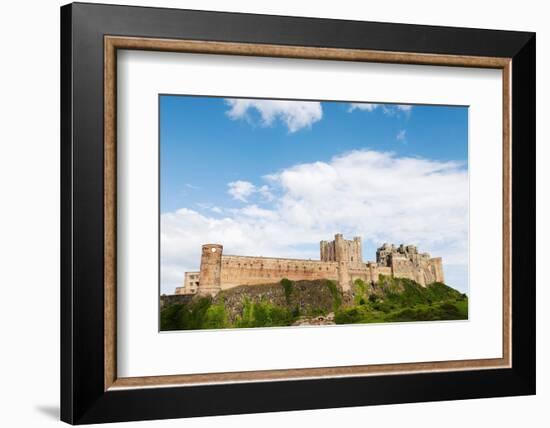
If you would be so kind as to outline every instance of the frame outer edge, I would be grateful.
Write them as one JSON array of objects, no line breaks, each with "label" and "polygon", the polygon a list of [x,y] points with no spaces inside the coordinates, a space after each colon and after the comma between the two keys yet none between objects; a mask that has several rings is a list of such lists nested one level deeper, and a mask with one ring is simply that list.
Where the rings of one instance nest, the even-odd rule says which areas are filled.
[{"label": "frame outer edge", "polygon": [[512,271],[512,281],[516,288],[512,287],[513,299],[514,304],[512,308],[513,314],[512,326],[514,339],[512,344],[513,352],[513,371],[519,378],[523,394],[536,394],[536,261],[533,255],[536,244],[536,34],[531,32],[531,37],[512,59],[512,111],[516,114],[512,115],[512,165],[514,177],[512,184],[512,205],[517,207],[512,212],[512,226],[517,226],[512,231],[514,245],[512,249],[512,259],[516,266]]},{"label": "frame outer edge", "polygon": [[74,303],[73,298],[73,212],[72,208],[73,178],[73,143],[72,139],[73,129],[72,119],[73,101],[73,76],[72,69],[73,57],[72,4],[60,7],[60,21],[61,25],[60,38],[60,126],[61,133],[60,150],[60,164],[61,168],[60,179],[61,194],[60,203],[60,228],[61,232],[60,247],[60,270],[61,282],[60,321],[61,325],[60,346],[60,420],[69,423],[74,423],[74,371],[73,356],[74,352],[73,343],[73,307]]},{"label": "frame outer edge", "polygon": [[[523,319],[514,318],[513,369],[487,371],[483,377],[475,371],[421,375],[434,383],[420,387],[420,375],[399,376],[382,382],[375,376],[367,384],[354,378],[331,380],[330,385],[340,391],[341,396],[319,396],[317,401],[311,395],[312,388],[321,391],[329,385],[328,380],[298,381],[286,387],[287,382],[272,382],[243,385],[185,388],[143,389],[136,391],[104,391],[103,363],[93,355],[105,352],[103,337],[99,346],[98,329],[103,328],[104,314],[96,315],[99,303],[94,294],[94,283],[77,275],[83,271],[81,265],[73,262],[73,256],[96,255],[97,240],[93,240],[91,250],[83,249],[78,234],[90,237],[76,222],[82,200],[81,191],[95,191],[95,185],[87,186],[81,179],[91,172],[79,172],[76,163],[82,161],[81,149],[89,152],[88,144],[96,144],[103,129],[96,133],[97,125],[103,121],[98,116],[99,90],[97,70],[100,38],[107,34],[157,36],[170,38],[192,38],[205,33],[205,39],[254,43],[278,43],[285,38],[300,46],[300,40],[311,40],[322,26],[328,24],[330,31],[315,44],[337,47],[368,44],[351,39],[360,26],[372,34],[375,28],[387,33],[389,28],[400,33],[420,33],[428,37],[419,50],[409,48],[411,52],[454,52],[495,53],[497,57],[513,57],[513,111],[520,114],[512,118],[514,138],[520,136],[523,148],[533,153],[522,154],[516,144],[512,148],[514,167],[518,167],[515,155],[519,154],[521,169],[516,170],[516,194],[523,189],[528,194],[511,199],[528,202],[521,215],[514,211],[511,216],[528,236],[520,240],[521,250],[533,250],[525,244],[534,243],[534,216],[529,214],[534,207],[533,190],[524,186],[534,182],[534,135],[535,69],[534,33],[373,23],[341,22],[311,18],[257,17],[266,26],[260,30],[254,15],[132,7],[80,3],[62,7],[61,16],[61,217],[61,322],[61,382],[62,420],[71,423],[91,423],[305,409],[534,394],[535,390],[535,358],[534,311],[535,295],[534,270],[535,260],[527,262],[520,256],[521,267],[532,269],[523,278],[513,274],[525,289],[514,293],[512,312]],[[390,39],[390,45],[415,45],[396,35]],[[273,23],[288,25],[288,32],[281,35],[274,32]],[[206,19],[223,24],[223,28],[204,29]],[[377,385],[391,395],[373,397],[371,392]],[[202,400],[225,397],[228,401],[209,406]],[[355,28],[350,32],[334,32],[345,24]],[[384,50],[379,41],[368,42],[375,50]],[[252,398],[252,402],[244,406],[239,394]],[[522,82],[529,93],[522,96],[518,82]],[[274,402],[264,402],[262,394],[270,394]],[[448,38],[439,44],[436,35],[442,33]],[[91,102],[91,108],[83,109],[78,102]],[[73,112],[76,105],[78,115],[73,126]],[[482,382],[469,392],[472,382]],[[518,183],[517,178],[524,173],[528,175]],[[92,221],[91,228],[99,230],[98,224]],[[513,261],[521,251],[513,250]],[[83,111],[87,112],[87,121],[82,121]],[[479,43],[481,34],[489,40]],[[526,336],[519,342],[517,332]],[[78,181],[72,176],[78,172]],[[94,157],[91,167],[96,168]]]}]

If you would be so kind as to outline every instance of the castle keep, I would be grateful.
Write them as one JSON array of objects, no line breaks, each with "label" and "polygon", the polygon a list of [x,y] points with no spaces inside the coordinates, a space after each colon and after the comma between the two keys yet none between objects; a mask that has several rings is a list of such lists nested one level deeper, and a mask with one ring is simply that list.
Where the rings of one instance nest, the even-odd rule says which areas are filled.
[{"label": "castle keep", "polygon": [[191,294],[214,295],[220,291],[242,285],[266,284],[280,282],[284,277],[293,280],[304,280],[327,279],[337,281],[344,291],[349,291],[354,280],[361,279],[367,282],[376,281],[380,274],[401,278],[411,279],[424,286],[434,282],[444,282],[441,257],[432,258],[428,253],[419,253],[414,245],[398,246],[385,244],[376,251],[376,261],[363,262],[361,238],[357,236],[351,240],[345,240],[341,234],[336,234],[333,241],[320,241],[320,260],[224,255],[222,244],[206,244],[202,246],[200,272],[186,272],[183,287],[176,288],[176,294]]}]

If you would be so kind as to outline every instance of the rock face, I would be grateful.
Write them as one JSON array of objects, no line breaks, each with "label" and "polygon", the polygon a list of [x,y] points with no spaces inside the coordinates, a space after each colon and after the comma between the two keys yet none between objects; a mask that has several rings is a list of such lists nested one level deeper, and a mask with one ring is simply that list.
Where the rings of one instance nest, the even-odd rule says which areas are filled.
[{"label": "rock face", "polygon": [[329,281],[325,280],[316,280],[312,281],[297,281],[293,283],[289,293],[280,283],[270,284],[261,284],[249,286],[241,286],[222,291],[213,298],[213,304],[219,303],[223,301],[229,319],[232,323],[243,312],[243,308],[246,300],[255,303],[265,302],[281,307],[285,307],[291,310],[304,315],[305,318],[313,318],[318,315],[325,314],[333,311],[335,303],[333,292]]},{"label": "rock face", "polygon": [[291,325],[296,326],[308,326],[331,325],[335,325],[334,317],[334,313],[332,312],[325,316],[321,315],[314,317],[301,317]]},{"label": "rock face", "polygon": [[173,304],[185,304],[189,302],[193,297],[193,295],[184,295],[177,294],[173,295],[161,295],[160,298],[160,309]]},{"label": "rock face", "polygon": [[320,260],[313,260],[227,255],[223,254],[223,246],[219,244],[206,244],[202,246],[200,272],[186,272],[183,287],[178,287],[175,294],[194,294],[215,296],[222,291],[241,286],[275,283],[285,278],[294,281],[307,280],[311,281],[324,279],[336,281],[345,293],[350,291],[355,280],[360,279],[366,282],[375,282],[380,275],[411,279],[424,286],[433,282],[444,282],[442,259],[437,257],[432,259],[428,253],[419,253],[414,245],[397,246],[385,244],[377,250],[376,261],[362,262],[362,238],[356,237],[351,240],[345,240],[342,234],[336,234],[333,241],[320,241]]}]

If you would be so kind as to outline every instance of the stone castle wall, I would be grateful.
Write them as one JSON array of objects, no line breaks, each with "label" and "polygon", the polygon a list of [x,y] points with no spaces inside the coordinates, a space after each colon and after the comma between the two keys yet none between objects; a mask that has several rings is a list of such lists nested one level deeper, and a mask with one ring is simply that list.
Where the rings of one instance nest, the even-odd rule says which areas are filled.
[{"label": "stone castle wall", "polygon": [[349,290],[356,279],[361,279],[366,282],[373,282],[378,280],[379,275],[384,275],[412,279],[424,286],[437,281],[444,282],[441,258],[432,258],[426,253],[418,253],[415,246],[396,246],[385,244],[378,249],[376,262],[363,263],[361,238],[356,237],[352,240],[346,240],[338,233],[333,241],[320,241],[320,260],[313,260],[227,255],[223,255],[223,246],[218,244],[206,244],[202,246],[200,272],[186,272],[184,286],[176,288],[176,294],[195,294],[214,295],[220,291],[243,285],[266,284],[280,282],[284,277],[293,280],[306,280],[327,279],[337,281],[344,291]]},{"label": "stone castle wall", "polygon": [[406,259],[397,259],[393,258],[391,264],[391,271],[393,276],[399,278],[407,278],[412,279],[422,285],[426,285],[438,281],[443,283],[443,274],[441,258],[436,258],[422,261],[419,263],[412,263]]},{"label": "stone castle wall", "polygon": [[223,255],[221,261],[221,274],[220,289],[226,289],[241,285],[263,284],[279,282],[282,278],[287,278],[291,280],[306,280],[325,279],[338,280],[338,264],[335,262],[326,262],[311,260],[276,258],[227,255]]}]

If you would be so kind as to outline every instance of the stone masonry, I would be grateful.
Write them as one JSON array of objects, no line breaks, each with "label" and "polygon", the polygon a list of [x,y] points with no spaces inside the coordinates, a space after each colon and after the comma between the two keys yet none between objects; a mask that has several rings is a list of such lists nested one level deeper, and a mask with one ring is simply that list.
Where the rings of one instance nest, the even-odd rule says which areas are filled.
[{"label": "stone masonry", "polygon": [[345,240],[341,234],[336,234],[334,241],[320,241],[320,260],[224,255],[222,244],[206,244],[202,246],[200,272],[186,272],[183,287],[177,287],[175,294],[186,294],[215,295],[220,291],[243,285],[249,285],[275,283],[284,278],[292,280],[304,280],[327,279],[337,281],[344,292],[350,290],[354,280],[361,279],[367,282],[377,281],[380,274],[400,278],[409,278],[424,286],[434,282],[444,282],[442,259],[438,257],[433,258],[427,253],[419,253],[414,245],[398,245],[383,244],[376,252],[376,261],[363,262],[361,237],[356,237],[351,240]]}]

